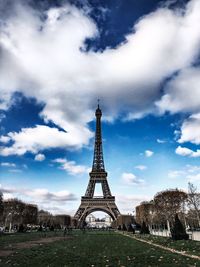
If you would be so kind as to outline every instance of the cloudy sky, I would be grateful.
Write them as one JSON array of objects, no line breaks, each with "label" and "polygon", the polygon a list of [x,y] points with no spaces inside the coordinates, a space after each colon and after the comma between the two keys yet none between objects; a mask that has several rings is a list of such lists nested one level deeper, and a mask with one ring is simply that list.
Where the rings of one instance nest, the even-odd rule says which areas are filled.
[{"label": "cloudy sky", "polygon": [[[0,0],[0,184],[5,198],[16,197],[28,202],[35,203],[53,213],[66,213],[73,214],[79,206],[80,198],[85,192],[89,178],[88,173],[92,163],[95,122],[94,114],[99,97],[103,114],[103,132],[105,164],[112,193],[116,196],[116,203],[122,213],[132,212],[136,204],[143,200],[150,200],[156,192],[168,188],[177,188],[187,189],[187,184],[190,180],[196,185],[200,185],[200,56],[200,0],[171,0],[167,1],[151,0],[87,0],[83,1],[51,0],[28,1],[22,0]],[[100,189],[97,185],[96,195],[101,194]]]}]

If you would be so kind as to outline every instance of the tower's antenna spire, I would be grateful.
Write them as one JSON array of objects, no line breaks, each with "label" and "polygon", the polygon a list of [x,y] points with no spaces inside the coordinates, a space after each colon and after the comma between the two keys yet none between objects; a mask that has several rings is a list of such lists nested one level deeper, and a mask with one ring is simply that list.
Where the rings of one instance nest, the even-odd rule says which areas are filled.
[{"label": "tower's antenna spire", "polygon": [[98,110],[99,108],[100,99],[97,100],[98,104]]}]

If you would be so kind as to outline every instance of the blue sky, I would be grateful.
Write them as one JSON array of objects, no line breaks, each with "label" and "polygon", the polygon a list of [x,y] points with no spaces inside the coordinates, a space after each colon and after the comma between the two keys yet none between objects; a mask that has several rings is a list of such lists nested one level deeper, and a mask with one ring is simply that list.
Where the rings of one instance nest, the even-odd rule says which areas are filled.
[{"label": "blue sky", "polygon": [[0,184],[5,198],[17,197],[25,201],[38,204],[39,207],[54,213],[65,213],[74,214],[80,203],[80,198],[85,192],[89,177],[88,173],[92,164],[95,123],[95,111],[99,97],[103,116],[102,120],[104,157],[110,187],[121,213],[133,212],[135,206],[144,200],[150,200],[156,192],[169,188],[181,188],[186,190],[189,180],[198,186],[200,181],[199,149],[200,139],[200,70],[199,62],[200,42],[200,4],[198,0],[182,1],[157,1],[153,0],[131,1],[36,1],[8,1],[0,1],[1,20],[0,61]]}]

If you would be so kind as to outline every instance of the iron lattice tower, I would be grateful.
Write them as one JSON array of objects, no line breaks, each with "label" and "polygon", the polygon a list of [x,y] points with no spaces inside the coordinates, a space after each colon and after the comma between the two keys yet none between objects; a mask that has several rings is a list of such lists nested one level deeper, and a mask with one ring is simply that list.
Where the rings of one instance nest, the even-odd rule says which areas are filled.
[{"label": "iron lattice tower", "polygon": [[[110,215],[114,221],[120,213],[115,203],[115,197],[111,193],[108,183],[107,178],[107,173],[105,170],[103,155],[102,138],[101,125],[101,121],[102,113],[100,108],[99,103],[95,113],[96,119],[96,131],[95,135],[94,154],[93,158],[92,171],[89,173],[90,177],[88,185],[86,191],[85,196],[82,196],[80,205],[74,217],[78,222],[78,226],[82,225],[87,215],[95,211],[103,211]],[[103,195],[103,197],[98,197],[94,196],[95,188],[97,183],[101,183]]]}]

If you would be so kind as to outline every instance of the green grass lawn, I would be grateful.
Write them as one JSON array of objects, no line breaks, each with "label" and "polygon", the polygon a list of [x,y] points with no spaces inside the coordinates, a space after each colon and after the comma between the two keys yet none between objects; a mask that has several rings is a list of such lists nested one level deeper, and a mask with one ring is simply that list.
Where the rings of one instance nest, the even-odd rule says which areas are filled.
[{"label": "green grass lawn", "polygon": [[169,238],[165,237],[156,236],[150,235],[136,235],[137,238],[141,238],[152,242],[156,244],[162,245],[166,247],[172,248],[180,251],[184,251],[189,254],[200,256],[200,243],[199,241],[185,240],[181,240],[175,241]]},{"label": "green grass lawn", "polygon": [[[47,244],[27,249],[19,249],[12,255],[1,258],[0,266],[41,267],[39,266],[74,267],[90,267],[88,266],[99,267],[114,267],[118,266],[125,267],[153,267],[162,266],[171,267],[176,266],[185,267],[200,266],[200,261],[192,259],[179,255],[173,254],[164,250],[156,248],[150,245],[131,239],[130,238],[114,232],[99,232],[101,231],[83,233],[80,231],[74,231],[71,239],[62,240]],[[20,242],[30,239],[35,240],[39,237],[37,232],[36,233],[28,234],[15,235],[15,238],[10,236],[6,237],[3,237],[4,246],[13,242]]]}]

